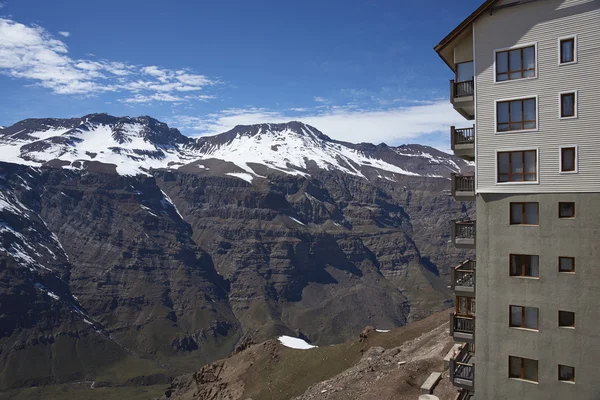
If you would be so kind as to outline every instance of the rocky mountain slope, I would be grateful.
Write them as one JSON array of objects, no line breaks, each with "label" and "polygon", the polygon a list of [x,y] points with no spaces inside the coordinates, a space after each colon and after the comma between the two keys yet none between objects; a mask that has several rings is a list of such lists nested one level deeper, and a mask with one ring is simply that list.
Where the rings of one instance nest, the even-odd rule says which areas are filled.
[{"label": "rocky mountain slope", "polygon": [[[472,205],[456,203],[449,196],[449,174],[470,168],[463,160],[421,145],[392,146],[336,142],[314,128],[298,122],[237,127],[221,135],[193,140],[151,117],[121,118],[96,113],[81,118],[24,120],[0,131],[0,159],[10,163],[0,163],[0,358],[0,390],[31,385],[89,380],[98,385],[122,387],[161,383],[246,346],[284,334],[301,337],[320,345],[344,342],[369,324],[384,328],[400,326],[446,307],[451,299],[446,287],[449,268],[466,256],[447,244],[450,220],[470,213]],[[38,367],[23,370],[22,366],[34,358]]]},{"label": "rocky mountain slope", "polygon": [[[197,399],[226,400],[252,399],[257,400],[344,400],[348,399],[365,400],[413,400],[419,397],[421,385],[433,371],[444,371],[443,358],[454,344],[448,332],[448,312],[442,312],[401,328],[385,331],[367,327],[362,333],[349,341],[338,345],[304,349],[289,348],[275,339],[252,346],[236,355],[205,366],[199,371],[176,378],[165,392],[161,400],[193,400]],[[450,382],[447,369],[434,392],[441,400],[453,400],[458,392]]]}]

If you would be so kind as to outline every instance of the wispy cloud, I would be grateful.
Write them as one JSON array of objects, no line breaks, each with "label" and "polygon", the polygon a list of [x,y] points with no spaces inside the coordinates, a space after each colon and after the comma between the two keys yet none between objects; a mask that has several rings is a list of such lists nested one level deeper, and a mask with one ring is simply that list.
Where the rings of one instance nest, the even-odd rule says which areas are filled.
[{"label": "wispy cloud", "polygon": [[319,96],[316,96],[313,98],[315,102],[320,103],[329,103],[329,101],[328,100],[324,98]]},{"label": "wispy cloud", "polygon": [[[122,92],[126,97],[120,101],[132,103],[147,103],[153,101],[176,102],[205,101],[214,97],[210,95],[196,93],[220,82],[186,69],[173,70],[156,66],[146,66],[132,65],[124,62],[92,59],[75,59],[70,56],[67,45],[40,26],[28,26],[6,18],[0,18],[0,73],[15,78],[29,80],[57,94],[70,95],[93,95],[109,92]],[[58,32],[61,36],[68,37],[70,32]],[[184,96],[181,92],[190,93]]]},{"label": "wispy cloud", "polygon": [[[210,135],[224,132],[238,125],[243,125],[270,122],[287,122],[291,120],[299,120],[315,127],[334,139],[357,143],[364,142],[396,144],[409,141],[418,142],[426,136],[428,143],[443,148],[448,136],[449,126],[464,124],[464,118],[460,117],[445,100],[431,103],[381,110],[359,110],[332,107],[322,112],[307,112],[300,114],[288,115],[283,112],[274,111],[262,108],[228,109],[216,114],[211,114],[203,117],[182,115],[166,119],[168,123],[193,135]],[[439,134],[438,138],[432,139],[440,143],[432,143],[431,134]]]},{"label": "wispy cloud", "polygon": [[67,31],[60,31],[57,33],[61,36],[66,37],[70,37],[71,35],[71,33]]}]

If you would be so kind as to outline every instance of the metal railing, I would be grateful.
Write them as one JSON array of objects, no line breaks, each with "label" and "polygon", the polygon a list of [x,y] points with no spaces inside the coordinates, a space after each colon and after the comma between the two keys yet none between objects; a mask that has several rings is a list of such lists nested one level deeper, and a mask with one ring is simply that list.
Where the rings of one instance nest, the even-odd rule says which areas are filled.
[{"label": "metal railing", "polygon": [[455,379],[460,379],[468,383],[472,384],[474,380],[475,369],[475,365],[472,361],[473,357],[473,354],[471,350],[472,346],[466,344],[455,358],[450,361],[450,377],[452,382],[456,384]]},{"label": "metal railing", "polygon": [[475,239],[476,233],[476,222],[472,220],[466,221],[454,221],[454,235],[455,239]]},{"label": "metal railing", "polygon": [[462,389],[457,398],[455,399],[458,400],[472,400],[476,397],[474,397],[474,393],[466,389]]},{"label": "metal railing", "polygon": [[451,270],[451,277],[452,287],[453,291],[456,286],[469,287],[475,287],[475,270],[476,264],[475,260],[469,260],[471,259],[465,261]]},{"label": "metal railing", "polygon": [[472,78],[471,80],[458,82],[451,80],[451,92],[452,98],[456,98],[468,96],[473,96],[474,92],[474,81]]},{"label": "metal railing", "polygon": [[453,320],[453,332],[456,332],[468,334],[475,334],[475,317],[470,317],[464,316],[454,315]]}]

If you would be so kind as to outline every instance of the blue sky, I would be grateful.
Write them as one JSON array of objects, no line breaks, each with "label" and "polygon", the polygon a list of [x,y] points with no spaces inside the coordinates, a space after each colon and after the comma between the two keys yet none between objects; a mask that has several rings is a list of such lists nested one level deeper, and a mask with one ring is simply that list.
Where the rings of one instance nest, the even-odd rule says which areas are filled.
[{"label": "blue sky", "polygon": [[310,123],[332,137],[353,142],[365,141],[395,144],[417,142],[447,148],[448,125],[466,124],[448,105],[448,82],[452,73],[431,48],[479,5],[482,0],[382,1],[307,0],[300,2],[273,0],[200,1],[106,0],[99,3],[77,0],[0,0],[0,125],[9,125],[24,118],[81,116],[93,112],[106,112],[116,115],[151,115],[192,136],[222,132],[239,123],[276,122],[295,119]]}]

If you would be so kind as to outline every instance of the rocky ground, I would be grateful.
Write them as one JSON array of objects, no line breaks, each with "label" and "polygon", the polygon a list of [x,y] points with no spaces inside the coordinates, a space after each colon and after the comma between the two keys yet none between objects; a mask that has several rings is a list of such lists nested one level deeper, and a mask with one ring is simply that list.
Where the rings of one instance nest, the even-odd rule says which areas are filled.
[{"label": "rocky ground", "polygon": [[[343,344],[306,350],[289,349],[274,341],[252,346],[234,356],[207,366],[198,372],[177,378],[161,399],[178,400],[200,399],[205,400],[288,400],[346,399],[413,400],[418,398],[421,386],[431,372],[444,370],[443,359],[453,344],[448,332],[448,312],[441,312],[418,322],[384,333],[368,328],[355,340]],[[456,389],[449,383],[447,369],[434,392],[441,400],[451,400],[457,395]]]}]

